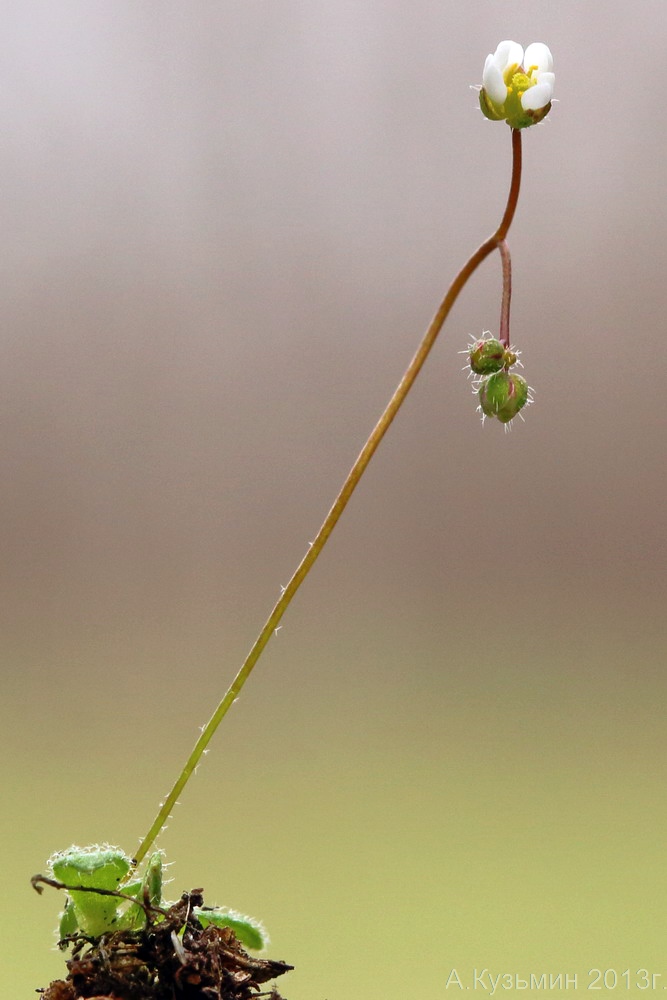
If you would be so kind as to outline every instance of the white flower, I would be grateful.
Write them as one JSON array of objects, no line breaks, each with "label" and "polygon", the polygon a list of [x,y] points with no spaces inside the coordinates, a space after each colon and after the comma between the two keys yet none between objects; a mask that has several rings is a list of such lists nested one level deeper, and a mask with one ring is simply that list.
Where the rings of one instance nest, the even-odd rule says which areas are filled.
[{"label": "white flower", "polygon": [[495,53],[488,55],[485,62],[480,102],[483,113],[492,120],[505,120],[514,128],[524,128],[541,120],[549,111],[554,89],[553,59],[549,49],[544,43],[532,43],[525,50],[516,42],[506,39],[498,45]]}]

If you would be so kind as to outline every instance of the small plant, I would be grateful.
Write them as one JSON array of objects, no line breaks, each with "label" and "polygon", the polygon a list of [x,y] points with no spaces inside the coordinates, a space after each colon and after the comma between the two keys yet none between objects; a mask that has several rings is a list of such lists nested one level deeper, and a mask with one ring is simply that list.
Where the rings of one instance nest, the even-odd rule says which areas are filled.
[{"label": "small plant", "polygon": [[[69,892],[59,923],[59,947],[72,950],[67,981],[56,981],[44,992],[44,1000],[73,1000],[80,997],[110,996],[132,1000],[173,997],[175,987],[186,996],[246,1000],[256,995],[260,985],[289,971],[292,967],[282,962],[250,958],[243,948],[262,949],[268,941],[262,924],[233,910],[205,906],[201,889],[195,889],[171,904],[163,899],[163,861],[161,852],[154,852],[148,860],[142,879],[127,881],[137,863],[120,849],[107,846],[72,847],[49,858],[50,876],[35,876],[31,882],[40,893],[44,884]],[[271,991],[274,1000],[280,1000],[276,990]]]},{"label": "small plant", "polygon": [[[486,335],[467,346],[468,364],[482,415],[508,425],[532,399],[528,384],[511,368],[520,363],[510,340],[511,261],[507,238],[518,202],[522,164],[522,130],[542,121],[550,110],[554,86],[553,59],[546,45],[534,42],[525,49],[508,39],[486,58],[479,96],[480,108],[487,119],[506,122],[511,128],[512,172],[506,207],[498,228],[472,255],[453,280],[404,375],[348,475],[316,537],[279,598],[232,683],[200,735],[176,781],[133,857],[112,846],[72,847],[49,858],[49,875],[36,875],[32,881],[39,893],[45,884],[67,892],[59,927],[59,947],[71,950],[68,979],[55,981],[44,993],[44,1000],[77,1000],[86,996],[121,1000],[169,1000],[182,995],[190,1000],[241,1000],[260,995],[280,1000],[276,991],[258,994],[259,986],[292,968],[284,963],[249,957],[244,949],[261,950],[268,941],[261,923],[226,908],[204,906],[203,889],[192,889],[171,904],[163,899],[163,854],[153,850],[157,838],[224,716],[233,704],[296,593],[324,547],[372,457],[412,387],[459,294],[478,267],[495,249],[500,253],[503,278],[499,336]],[[135,874],[144,861],[143,876]]]},{"label": "small plant", "polygon": [[[80,936],[93,939],[114,931],[143,929],[149,919],[158,924],[166,909],[174,905],[163,900],[163,857],[161,852],[154,852],[149,859],[142,879],[125,883],[136,863],[121,850],[107,846],[90,846],[83,848],[73,847],[50,857],[48,864],[53,876],[48,882],[67,889],[69,893],[60,919],[59,930],[61,948]],[[269,941],[262,924],[233,910],[216,907],[193,906],[193,913],[205,929],[208,925],[231,928],[242,945],[261,951]]]}]

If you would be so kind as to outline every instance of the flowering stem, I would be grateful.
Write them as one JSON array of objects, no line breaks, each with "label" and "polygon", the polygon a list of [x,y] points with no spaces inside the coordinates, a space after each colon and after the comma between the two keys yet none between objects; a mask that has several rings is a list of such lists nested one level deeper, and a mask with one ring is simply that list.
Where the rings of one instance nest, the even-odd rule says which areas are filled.
[{"label": "flowering stem", "polygon": [[510,316],[511,290],[511,258],[508,244],[506,240],[501,240],[498,245],[498,249],[500,253],[502,262],[502,274],[503,284],[499,333],[499,340],[508,350],[510,345]]},{"label": "flowering stem", "polygon": [[410,390],[460,292],[479,265],[504,240],[513,219],[518,199],[521,175],[521,136],[519,130],[512,129],[512,150],[513,156],[512,175],[507,204],[499,228],[473,254],[455,277],[397,388],[359,455],[315,538],[271,612],[240,669],[213,715],[203,729],[175,784],[163,804],[135,856],[137,864],[145,857],[165,824],[184,787],[197,765],[221,721],[235,700],[297,591],[315,562],[339,519],[368,464]]}]

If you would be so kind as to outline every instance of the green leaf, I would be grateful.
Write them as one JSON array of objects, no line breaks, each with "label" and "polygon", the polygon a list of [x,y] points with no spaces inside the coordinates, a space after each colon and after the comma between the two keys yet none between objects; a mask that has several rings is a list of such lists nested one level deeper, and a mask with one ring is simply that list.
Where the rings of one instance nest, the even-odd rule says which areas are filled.
[{"label": "green leaf", "polygon": [[[121,888],[124,893],[132,896],[142,902],[147,898],[150,905],[160,907],[162,900],[162,852],[155,852],[149,859],[143,878],[139,881],[131,883]],[[146,921],[146,915],[143,907],[139,903],[130,905],[128,909],[119,919],[119,926],[129,929],[138,929],[144,926]]]},{"label": "green leaf", "polygon": [[[109,890],[117,890],[123,879],[130,871],[132,862],[120,849],[93,845],[83,848],[74,846],[65,851],[54,854],[48,861],[54,877],[68,886]],[[117,927],[119,899],[90,892],[70,891],[71,906],[76,923],[81,932],[91,937],[97,937]],[[67,917],[71,922],[72,916]],[[71,908],[67,906],[65,912]]]},{"label": "green leaf", "polygon": [[78,929],[78,925],[74,907],[68,898],[64,909],[60,916],[59,929],[58,927],[59,938],[61,941],[68,936],[76,933]]},{"label": "green leaf", "polygon": [[243,915],[234,910],[223,908],[215,908],[209,909],[196,907],[194,912],[203,927],[210,925],[220,928],[231,928],[240,942],[246,947],[256,950],[261,950],[267,946],[269,938],[262,924],[252,918]]}]

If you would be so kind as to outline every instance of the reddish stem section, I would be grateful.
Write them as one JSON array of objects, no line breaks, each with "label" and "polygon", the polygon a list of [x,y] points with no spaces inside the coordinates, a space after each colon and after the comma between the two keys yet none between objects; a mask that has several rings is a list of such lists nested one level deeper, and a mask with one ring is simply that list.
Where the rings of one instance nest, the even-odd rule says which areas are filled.
[{"label": "reddish stem section", "polygon": [[500,253],[502,262],[502,278],[503,282],[499,336],[500,342],[508,349],[510,345],[510,309],[512,285],[511,266],[511,258],[509,248],[506,240],[501,240],[498,245],[498,249]]}]

